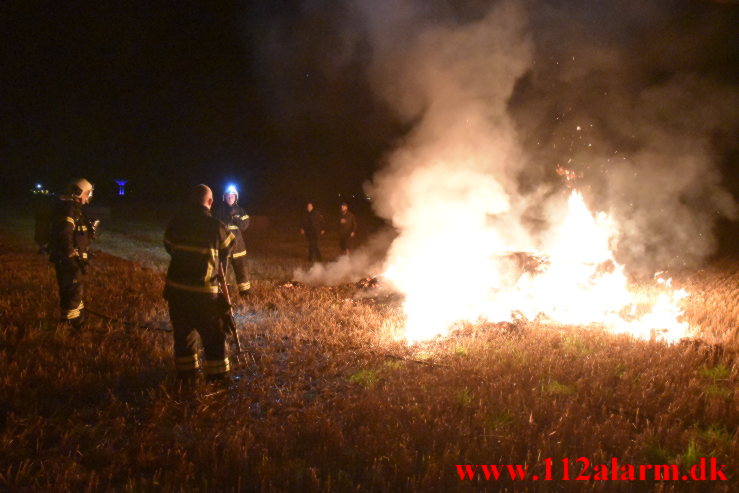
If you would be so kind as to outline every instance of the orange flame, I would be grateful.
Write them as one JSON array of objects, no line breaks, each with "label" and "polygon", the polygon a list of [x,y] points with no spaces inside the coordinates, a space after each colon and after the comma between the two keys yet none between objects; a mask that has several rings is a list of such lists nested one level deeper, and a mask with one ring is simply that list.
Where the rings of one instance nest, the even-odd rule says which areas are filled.
[{"label": "orange flame", "polygon": [[[536,254],[549,260],[546,268],[521,272],[512,263],[501,235],[484,223],[484,216],[465,215],[466,204],[444,204],[454,214],[457,207],[461,220],[436,222],[432,228],[422,227],[405,231],[391,251],[391,260],[383,276],[406,296],[403,307],[406,318],[404,337],[411,342],[446,335],[456,322],[483,320],[498,322],[511,320],[516,313],[532,320],[539,317],[562,325],[598,325],[614,333],[626,333],[638,338],[674,342],[688,335],[690,327],[680,320],[682,312],[677,303],[688,294],[683,290],[673,290],[669,279],[657,279],[658,295],[650,302],[630,289],[623,267],[615,261],[609,243],[618,231],[615,224],[606,213],[591,214],[581,194],[574,190],[568,199],[567,213],[553,229],[544,251]],[[459,238],[465,238],[465,255],[454,262],[447,261],[446,257],[459,250]]]}]

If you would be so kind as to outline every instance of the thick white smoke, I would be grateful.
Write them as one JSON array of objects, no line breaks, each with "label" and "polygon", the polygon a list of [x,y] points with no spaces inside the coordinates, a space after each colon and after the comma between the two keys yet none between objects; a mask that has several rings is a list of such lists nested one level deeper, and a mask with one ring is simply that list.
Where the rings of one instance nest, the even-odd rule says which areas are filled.
[{"label": "thick white smoke", "polygon": [[[388,156],[386,167],[376,175],[367,191],[375,198],[376,212],[391,221],[400,233],[388,252],[386,275],[406,297],[405,303],[409,327],[435,327],[442,330],[460,318],[476,317],[493,287],[498,283],[498,266],[492,255],[516,245],[528,246],[527,236],[520,226],[516,174],[524,161],[507,105],[517,80],[530,68],[533,47],[527,36],[524,11],[515,4],[506,2],[499,4],[478,19],[463,24],[426,22],[424,9],[408,9],[395,16],[393,10],[364,4],[370,38],[376,41],[369,73],[376,92],[405,119],[417,122],[400,146]],[[464,291],[465,296],[449,296],[449,289]]]},{"label": "thick white smoke", "polygon": [[[562,2],[469,1],[456,4],[434,1],[357,0],[343,5],[338,25],[343,25],[341,60],[352,60],[350,45],[362,45],[361,57],[373,93],[410,129],[387,155],[384,164],[367,188],[378,214],[390,221],[400,234],[389,249],[386,266],[406,269],[396,282],[437,283],[440,292],[467,284],[486,296],[500,267],[490,254],[508,250],[535,250],[551,239],[544,232],[562,216],[564,179],[553,172],[557,166],[571,170],[590,207],[611,214],[619,227],[615,254],[628,267],[650,271],[701,260],[714,250],[713,227],[716,217],[737,215],[735,200],[721,187],[715,142],[735,135],[739,120],[737,91],[714,77],[701,75],[701,54],[690,55],[692,47],[713,43],[701,25],[678,19],[671,2],[646,6],[639,2],[583,8]],[[365,260],[359,257],[314,270],[308,278],[314,282],[330,282],[364,274]],[[423,304],[445,303],[442,293],[437,299],[423,299]]]},{"label": "thick white smoke", "polygon": [[[530,67],[533,47],[526,34],[524,11],[513,3],[502,3],[479,19],[463,25],[438,23],[419,2],[372,1],[356,3],[373,50],[368,75],[375,91],[403,120],[417,122],[399,148],[388,156],[387,164],[367,187],[377,213],[390,221],[400,234],[390,249],[387,264],[402,264],[415,272],[415,282],[430,283],[447,284],[476,276],[459,268],[453,260],[457,255],[477,255],[481,266],[496,248],[523,242],[526,236],[519,224],[516,173],[524,161],[506,105],[516,82]],[[339,279],[360,275],[367,263],[365,254],[340,259],[326,267],[315,266],[308,272],[296,271],[297,278],[309,282],[335,283]],[[493,220],[506,226],[497,232],[485,226]],[[417,250],[421,242],[424,246],[423,252]]]},{"label": "thick white smoke", "polygon": [[396,236],[394,231],[386,229],[374,235],[367,243],[351,253],[351,255],[343,255],[333,262],[324,263],[316,263],[306,270],[298,268],[292,273],[295,280],[309,284],[334,285],[355,281],[366,276],[377,276],[383,273],[385,255]]},{"label": "thick white smoke", "polygon": [[728,7],[673,0],[642,2],[630,0],[616,3],[597,3],[584,8],[572,2],[529,2],[527,12],[536,49],[535,65],[520,83],[512,110],[518,128],[525,129],[525,148],[530,159],[524,173],[535,182],[542,182],[557,164],[573,171],[578,177],[575,185],[584,191],[591,207],[610,213],[620,226],[616,256],[631,269],[645,272],[698,263],[715,251],[714,226],[718,217],[736,218],[737,207],[733,197],[722,185],[719,163],[726,149],[735,146],[739,119],[739,93],[736,87],[726,83],[720,68],[732,66],[722,31]]}]

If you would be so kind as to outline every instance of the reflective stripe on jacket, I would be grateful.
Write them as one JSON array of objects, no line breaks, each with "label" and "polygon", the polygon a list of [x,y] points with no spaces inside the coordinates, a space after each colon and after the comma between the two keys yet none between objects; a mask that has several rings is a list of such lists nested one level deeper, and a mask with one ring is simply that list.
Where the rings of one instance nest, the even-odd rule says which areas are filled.
[{"label": "reflective stripe on jacket", "polygon": [[164,244],[167,251],[172,257],[167,273],[165,295],[169,289],[210,294],[218,294],[218,261],[224,262],[233,247],[235,236],[225,225],[211,215],[209,209],[203,206],[189,206],[170,222],[165,233]]},{"label": "reflective stripe on jacket", "polygon": [[213,215],[225,224],[232,232],[239,231],[243,232],[248,228],[250,220],[248,215],[242,207],[235,203],[231,206],[223,202]]},{"label": "reflective stripe on jacket", "polygon": [[48,248],[52,259],[72,257],[76,251],[82,255],[88,251],[91,241],[91,232],[88,227],[88,220],[83,211],[81,204],[71,199],[62,198],[54,204],[50,217],[49,234],[49,243]]}]

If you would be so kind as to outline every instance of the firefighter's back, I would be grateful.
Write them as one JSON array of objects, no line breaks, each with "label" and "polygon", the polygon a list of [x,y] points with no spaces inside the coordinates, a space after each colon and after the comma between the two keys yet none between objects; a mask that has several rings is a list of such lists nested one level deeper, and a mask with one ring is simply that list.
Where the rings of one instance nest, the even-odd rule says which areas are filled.
[{"label": "firefighter's back", "polygon": [[233,236],[228,231],[223,223],[211,216],[205,207],[188,206],[177,216],[170,223],[165,234],[165,246],[172,257],[167,274],[167,289],[216,295],[218,291],[217,278],[218,271],[217,266],[219,251],[227,247],[233,240]]}]

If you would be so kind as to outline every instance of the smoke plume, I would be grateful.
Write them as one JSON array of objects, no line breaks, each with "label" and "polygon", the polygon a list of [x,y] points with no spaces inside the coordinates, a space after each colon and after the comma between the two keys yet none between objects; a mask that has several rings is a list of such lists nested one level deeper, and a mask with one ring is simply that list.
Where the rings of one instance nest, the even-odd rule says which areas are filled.
[{"label": "smoke plume", "polygon": [[722,185],[721,162],[728,147],[735,146],[739,121],[739,93],[724,72],[732,63],[732,53],[727,44],[730,21],[723,20],[731,9],[698,2],[667,1],[663,2],[599,2],[590,9],[581,9],[564,2],[540,2],[529,4],[528,13],[537,53],[534,66],[520,83],[510,111],[527,136],[525,144],[529,161],[525,174],[538,184],[558,165],[576,172],[575,186],[584,191],[592,208],[610,213],[621,228],[616,247],[617,258],[631,269],[648,271],[699,262],[715,250],[713,227],[718,217],[736,218],[737,206],[731,194]]},{"label": "smoke plume", "polygon": [[293,274],[293,278],[301,282],[309,284],[337,285],[354,281],[366,276],[377,276],[383,273],[385,254],[396,236],[394,231],[386,229],[375,234],[367,243],[351,253],[351,255],[343,255],[335,261],[324,264],[315,262],[308,270],[296,269]]},{"label": "smoke plume", "polygon": [[[310,32],[317,18],[338,42],[336,54],[314,53],[317,65],[333,73],[359,65],[374,97],[405,130],[390,146],[381,168],[367,186],[378,215],[388,219],[400,234],[388,251],[389,266],[420,259],[432,277],[419,267],[413,274],[425,282],[451,283],[470,276],[450,263],[457,255],[484,261],[495,250],[536,250],[546,243],[545,231],[561,212],[567,186],[580,189],[591,209],[609,213],[620,228],[614,244],[617,258],[631,269],[648,271],[699,262],[715,249],[713,226],[718,217],[737,217],[735,198],[722,185],[721,160],[737,141],[739,95],[729,73],[734,50],[727,43],[732,38],[731,7],[701,2],[589,2],[584,7],[561,1],[424,1],[354,0],[337,8],[333,1],[307,1],[298,32]],[[365,260],[342,259],[334,270],[358,274]],[[319,283],[323,274],[316,272],[309,278]]]}]

